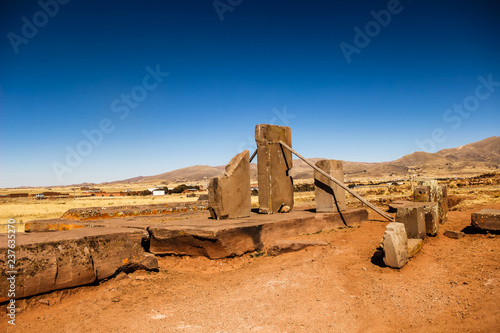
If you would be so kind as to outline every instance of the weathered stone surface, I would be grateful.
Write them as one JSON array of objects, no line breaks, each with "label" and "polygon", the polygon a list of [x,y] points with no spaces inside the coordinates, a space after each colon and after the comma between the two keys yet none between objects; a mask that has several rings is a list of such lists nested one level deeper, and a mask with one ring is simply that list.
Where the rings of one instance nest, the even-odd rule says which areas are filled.
[{"label": "weathered stone surface", "polygon": [[[438,184],[437,180],[426,181],[420,182],[422,186],[429,186],[429,193],[430,197],[428,201],[423,199],[427,199],[425,195],[419,198],[422,201],[426,201],[437,202],[439,206],[438,210],[439,214],[439,223],[442,224],[446,223],[448,218],[448,210],[449,212],[448,203],[447,186]],[[415,197],[415,201],[417,201],[417,197]]]},{"label": "weathered stone surface", "polygon": [[397,200],[388,204],[388,212],[392,213],[396,213],[397,212],[397,208],[401,207],[401,206],[405,205],[411,201],[401,200]]},{"label": "weathered stone surface", "polygon": [[[14,267],[16,272],[16,293],[15,298],[21,298],[65,288],[88,284],[111,276],[121,269],[127,269],[131,270],[139,268],[150,269],[155,269],[159,266],[156,259],[152,254],[145,253],[141,243],[148,234],[144,231],[136,229],[112,228],[83,228],[67,231],[21,234],[16,236],[16,262]],[[8,266],[6,256],[0,256],[0,268],[1,272],[0,289],[0,301],[7,298],[9,287],[6,278],[12,268]],[[6,236],[0,236],[0,251],[7,253],[7,241]]]},{"label": "weathered stone surface", "polygon": [[431,201],[430,186],[427,186],[419,185],[414,187],[414,201],[417,202],[429,202]]},{"label": "weathered stone surface", "polygon": [[395,220],[404,224],[407,234],[407,238],[417,238],[424,239],[426,234],[426,229],[424,208],[420,206],[405,205],[398,208],[397,211]]},{"label": "weathered stone surface", "polygon": [[305,240],[281,240],[276,242],[267,250],[267,254],[272,256],[276,256],[285,253],[299,251],[307,247],[316,246],[326,246],[329,244],[325,241]]},{"label": "weathered stone surface", "polygon": [[415,256],[421,249],[423,245],[423,240],[421,239],[408,239],[408,254],[409,258],[411,258]]},{"label": "weathered stone surface", "polygon": [[389,204],[389,212],[397,212],[397,209],[403,207],[421,207],[424,209],[426,230],[426,234],[432,236],[436,236],[439,229],[439,204],[435,202],[415,202],[399,200]]},{"label": "weathered stone surface", "polygon": [[476,228],[493,231],[500,231],[500,210],[490,209],[483,209],[478,212],[471,213],[471,225]]},{"label": "weathered stone surface", "polygon": [[257,164],[259,191],[259,212],[265,214],[273,214],[279,212],[283,206],[289,206],[291,210],[293,207],[293,181],[291,176],[289,176],[289,171],[292,167],[292,153],[280,145],[279,140],[292,147],[291,132],[290,127],[260,124],[255,127],[255,138],[257,145]]},{"label": "weathered stone surface", "polygon": [[212,218],[217,220],[231,218],[247,217],[250,215],[251,207],[250,174],[249,152],[250,151],[246,150],[237,155],[226,165],[224,175],[211,179],[208,188],[209,203],[208,208]]},{"label": "weathered stone surface", "polygon": [[[180,255],[203,256],[213,259],[218,259],[237,256],[267,247],[275,243],[277,239],[284,239],[317,232],[321,230],[328,230],[345,227],[339,213],[314,213],[307,211],[293,211],[287,214],[264,215],[254,213],[248,218],[242,219],[222,220],[215,225],[206,219],[180,220],[175,223],[148,228],[151,234],[150,247],[150,252],[156,254],[175,254]],[[356,227],[363,221],[368,220],[368,213],[365,208],[359,209],[349,209],[342,213],[349,227]]]},{"label": "weathered stone surface", "polygon": [[460,231],[445,230],[444,235],[445,236],[449,238],[458,239],[459,239],[465,236],[465,233],[464,233]]},{"label": "weathered stone surface", "polygon": [[[322,175],[318,172],[314,170],[315,192],[316,212],[337,212],[340,208],[340,212],[346,209],[346,195],[345,190],[329,179]],[[320,160],[316,162],[316,166],[344,184],[344,175],[342,161],[338,160]]]},{"label": "weathered stone surface", "polygon": [[111,219],[127,217],[127,216],[131,217],[157,215],[162,215],[166,214],[190,212],[204,210],[208,207],[202,202],[178,202],[175,203],[144,205],[121,206],[105,207],[91,207],[70,209],[63,214],[62,219],[86,221],[94,220]]},{"label": "weathered stone surface", "polygon": [[392,268],[402,268],[408,261],[408,241],[406,232],[404,224],[396,222],[392,222],[387,225],[384,235],[384,263],[388,266]]}]

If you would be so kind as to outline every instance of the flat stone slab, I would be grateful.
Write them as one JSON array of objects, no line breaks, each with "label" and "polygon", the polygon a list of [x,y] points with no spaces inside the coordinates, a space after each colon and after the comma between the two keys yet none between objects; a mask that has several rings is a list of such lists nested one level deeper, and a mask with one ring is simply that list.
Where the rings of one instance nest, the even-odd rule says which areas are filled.
[{"label": "flat stone slab", "polygon": [[466,233],[459,231],[445,230],[444,235],[445,236],[449,238],[455,239],[459,239],[464,237]]},{"label": "flat stone slab", "polygon": [[392,213],[396,213],[398,208],[412,202],[404,200],[396,200],[389,204],[388,205],[388,212]]},{"label": "flat stone slab", "polygon": [[57,219],[37,220],[29,221],[25,223],[25,228],[27,232],[65,231],[81,228],[109,227],[114,228],[133,228],[145,230],[153,226],[172,223],[171,221],[183,220],[190,219],[194,217],[202,217],[208,220],[209,214],[207,210],[202,211],[182,212],[170,215],[157,215],[130,217],[113,218],[89,220],[82,220],[78,221],[61,218]]},{"label": "flat stone slab", "polygon": [[279,240],[281,241],[276,241],[273,245],[268,248],[267,253],[268,255],[275,256],[285,253],[299,251],[305,248],[313,246],[326,246],[329,244],[325,241],[305,240]]},{"label": "flat stone slab", "polygon": [[119,206],[111,207],[99,207],[77,208],[71,209],[65,212],[62,217],[63,219],[78,220],[93,220],[117,218],[139,216],[158,215],[197,211],[207,209],[207,203],[203,202],[193,201],[194,202],[170,203],[164,204],[142,205]]},{"label": "flat stone slab", "polygon": [[146,231],[138,229],[112,228],[79,228],[74,230],[36,233],[16,234],[15,241],[15,249],[8,248],[8,240],[7,235],[0,235],[0,252],[8,254],[13,254],[7,250],[15,251],[15,262],[9,261],[7,255],[0,257],[0,301],[5,301],[10,297],[10,282],[7,277],[15,277],[15,299],[22,298],[61,289],[89,284],[110,277],[120,270],[149,269],[158,269],[157,259],[152,255],[145,252],[142,246],[143,240],[149,236]]},{"label": "flat stone slab", "polygon": [[478,212],[471,213],[471,225],[476,228],[484,230],[496,231],[500,231],[500,210],[490,209],[483,209]]},{"label": "flat stone slab", "polygon": [[[328,230],[345,227],[339,213],[315,213],[308,211],[294,211],[284,214],[260,214],[252,213],[249,218],[216,221],[203,218],[173,221],[166,225],[159,225],[148,228],[151,236],[150,243],[150,252],[156,254],[169,254],[199,256],[205,256],[211,259],[218,259],[237,256],[267,247],[280,239],[285,239],[298,236],[302,234],[313,233],[323,230]],[[362,221],[368,220],[368,213],[365,208],[347,210],[342,213],[347,225],[351,227],[358,227]]]},{"label": "flat stone slab", "polygon": [[423,240],[421,239],[408,239],[408,257],[411,258],[415,256],[421,249],[423,245]]}]

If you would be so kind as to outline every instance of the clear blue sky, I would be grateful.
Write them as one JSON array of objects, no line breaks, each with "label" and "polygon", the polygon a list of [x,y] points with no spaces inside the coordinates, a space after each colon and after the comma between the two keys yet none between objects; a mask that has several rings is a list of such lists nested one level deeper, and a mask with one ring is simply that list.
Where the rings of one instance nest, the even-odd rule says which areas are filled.
[{"label": "clear blue sky", "polygon": [[[500,134],[500,3],[496,1],[272,1],[268,0],[172,1],[22,1],[1,1],[0,17],[0,187],[52,185],[110,181],[142,175],[147,176],[197,164],[222,165],[243,149],[254,150],[254,126],[260,122],[291,126],[294,146],[304,156],[373,162],[393,160],[417,150],[433,151],[458,146]],[[469,103],[465,110],[453,107]]]}]

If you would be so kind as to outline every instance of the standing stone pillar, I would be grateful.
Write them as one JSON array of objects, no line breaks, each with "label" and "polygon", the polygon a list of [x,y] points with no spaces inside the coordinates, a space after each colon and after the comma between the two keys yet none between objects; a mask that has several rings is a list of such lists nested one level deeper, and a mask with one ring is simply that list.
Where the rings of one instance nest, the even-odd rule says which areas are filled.
[{"label": "standing stone pillar", "polygon": [[249,151],[245,150],[236,156],[226,165],[224,175],[213,178],[210,182],[208,188],[208,194],[209,200],[208,209],[212,218],[217,220],[229,218],[250,217],[251,207],[250,174]]},{"label": "standing stone pillar", "polygon": [[258,124],[255,129],[255,138],[257,145],[257,161],[259,192],[259,212],[266,214],[273,214],[281,211],[283,207],[288,206],[290,211],[293,207],[294,200],[293,195],[293,181],[291,176],[289,176],[289,171],[292,167],[292,153],[280,145],[278,141],[282,141],[292,147],[291,136],[291,129],[288,127],[263,124]]},{"label": "standing stone pillar", "polygon": [[[338,212],[338,209],[342,211],[346,209],[346,195],[345,190],[329,179],[315,170],[314,172],[315,194],[316,208],[316,212],[322,213],[325,212]],[[344,175],[342,161],[338,160],[321,160],[316,162],[316,166],[344,184]]]}]

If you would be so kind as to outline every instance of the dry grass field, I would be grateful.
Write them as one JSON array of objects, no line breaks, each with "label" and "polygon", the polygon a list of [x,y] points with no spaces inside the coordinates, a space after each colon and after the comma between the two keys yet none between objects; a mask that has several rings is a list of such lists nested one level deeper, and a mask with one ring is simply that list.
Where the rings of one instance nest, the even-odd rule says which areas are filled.
[{"label": "dry grass field", "polygon": [[[207,191],[198,191],[196,197],[189,197],[185,194],[174,194],[162,196],[124,196],[102,197],[78,197],[83,195],[83,190],[69,187],[58,187],[51,190],[63,193],[70,193],[71,197],[67,198],[61,197],[39,200],[35,198],[0,198],[0,224],[5,223],[8,219],[13,218],[20,222],[25,222],[37,219],[59,218],[66,211],[73,208],[121,206],[196,201],[199,195]],[[450,210],[465,210],[478,205],[495,203],[500,201],[500,174],[494,174],[489,177],[481,179],[480,183],[467,180],[454,180],[445,182],[448,186],[448,194],[450,198]],[[385,205],[395,200],[412,199],[412,188],[408,181],[397,185],[391,184],[372,185],[366,184],[352,189],[371,202],[378,205]],[[109,192],[123,192],[129,189],[133,191],[142,191],[146,188],[156,187],[154,183],[131,186],[129,184],[118,184],[99,186],[102,191]],[[310,205],[314,208],[314,191],[295,192],[295,205]],[[0,194],[22,192],[34,194],[50,190],[47,188],[11,189],[1,189]],[[362,203],[348,194],[347,201],[349,207],[360,207]],[[252,208],[258,208],[258,196],[252,196]]]}]

